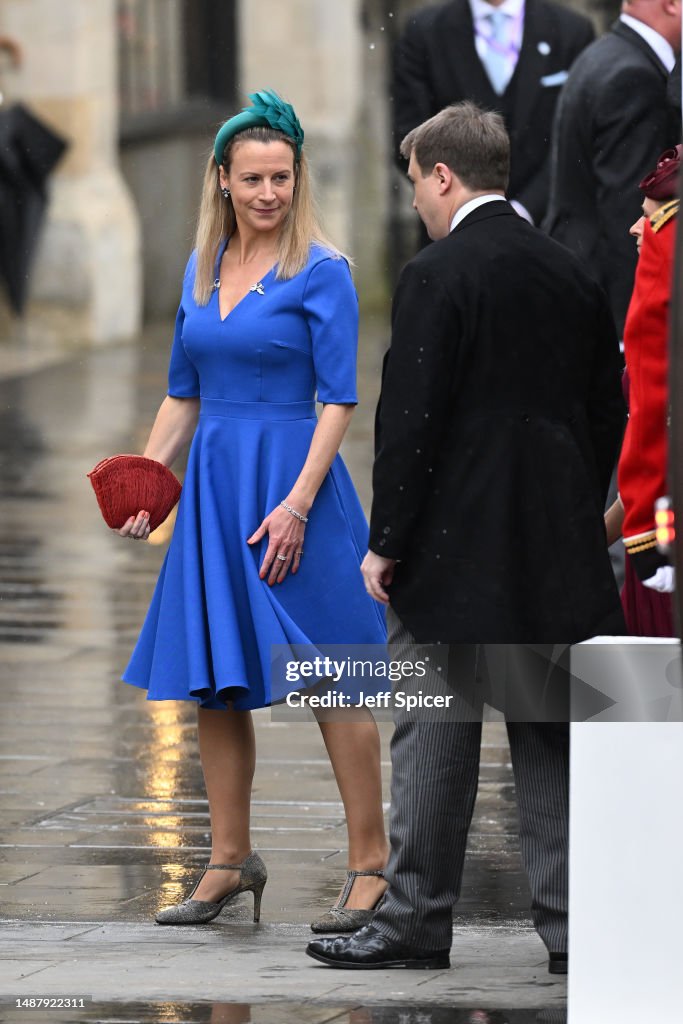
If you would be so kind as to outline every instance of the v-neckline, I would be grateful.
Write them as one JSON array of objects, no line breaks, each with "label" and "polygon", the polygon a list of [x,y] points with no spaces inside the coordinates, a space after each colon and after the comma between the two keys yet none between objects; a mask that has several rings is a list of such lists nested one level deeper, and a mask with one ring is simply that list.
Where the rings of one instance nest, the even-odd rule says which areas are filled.
[{"label": "v-neckline", "polygon": [[[218,314],[220,323],[224,324],[227,320],[244,302],[252,293],[260,294],[256,292],[257,285],[261,284],[271,275],[278,265],[277,260],[268,270],[265,274],[261,276],[233,306],[224,317],[221,312],[220,301],[220,287],[215,289]],[[219,280],[220,276],[220,267],[222,259],[227,249],[229,242],[229,237],[225,241],[218,255],[215,267],[215,280]]]}]

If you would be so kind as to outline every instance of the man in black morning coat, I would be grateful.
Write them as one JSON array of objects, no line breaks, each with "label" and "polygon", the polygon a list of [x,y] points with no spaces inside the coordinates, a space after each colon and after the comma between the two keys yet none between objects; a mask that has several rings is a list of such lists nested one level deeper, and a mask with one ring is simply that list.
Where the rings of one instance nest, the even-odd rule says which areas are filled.
[{"label": "man in black morning coat", "polygon": [[[471,683],[458,677],[473,651],[492,665],[509,651],[567,645],[595,635],[625,633],[619,599],[608,559],[602,509],[623,426],[618,343],[605,295],[573,255],[519,217],[505,199],[509,148],[501,117],[464,102],[448,108],[409,134],[403,145],[415,191],[415,205],[433,240],[404,268],[394,299],[391,346],[385,362],[379,412],[369,551],[362,566],[369,594],[390,605],[387,614],[392,658],[410,657],[411,642],[450,644],[449,680],[457,692]],[[433,721],[395,709],[389,890],[372,923],[351,937],[316,940],[307,952],[327,965],[359,968],[401,966],[448,967],[453,905],[459,896],[467,835],[477,790],[481,720]],[[568,723],[545,718],[539,708],[535,721],[507,718],[521,825],[520,841],[531,889],[533,922],[549,950],[551,971],[566,971],[567,907]]]},{"label": "man in black morning coat", "polygon": [[543,226],[553,238],[570,248],[607,292],[618,332],[621,336],[634,281],[637,253],[627,230],[641,214],[641,197],[636,186],[664,149],[681,142],[680,103],[678,111],[667,95],[667,80],[681,46],[681,0],[634,0],[623,4],[621,15],[608,32],[583,52],[572,69],[560,100],[553,132],[550,206]]},{"label": "man in black morning coat", "polygon": [[[396,152],[405,134],[449,104],[468,99],[503,114],[511,141],[511,170],[508,194],[516,208],[538,225],[546,212],[549,190],[549,156],[553,117],[560,90],[575,59],[594,38],[593,26],[587,18],[563,6],[543,0],[454,0],[412,13],[395,48],[391,88],[393,133]],[[496,8],[508,13],[508,38],[503,47],[507,61],[507,74],[504,61],[498,93],[487,71],[488,55],[487,42],[493,32],[486,20]],[[403,170],[406,163],[399,158]]]}]

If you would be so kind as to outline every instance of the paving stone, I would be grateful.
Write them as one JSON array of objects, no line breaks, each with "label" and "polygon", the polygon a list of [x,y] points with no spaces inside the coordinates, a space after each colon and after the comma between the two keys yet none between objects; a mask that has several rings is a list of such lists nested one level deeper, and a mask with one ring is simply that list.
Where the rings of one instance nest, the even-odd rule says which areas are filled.
[{"label": "paving stone", "polygon": [[[563,981],[547,974],[543,945],[531,929],[461,929],[456,932],[453,953],[453,970],[436,972],[405,971],[347,972],[341,981],[337,973],[300,957],[306,933],[302,927],[262,925],[235,922],[221,928],[161,929],[152,925],[110,924],[104,929],[91,929],[55,942],[48,925],[15,924],[12,928],[13,940],[20,949],[22,942],[32,943],[39,959],[1,961],[0,994],[88,995],[95,991],[99,1000],[117,999],[124,987],[146,1001],[170,997],[191,1000],[211,985],[213,999],[237,1002],[260,1002],[288,996],[296,1001],[304,989],[307,999],[323,1000],[334,989],[341,1004],[408,1003],[419,1000],[437,1005],[507,1007],[523,987],[527,1009],[563,1008],[565,989]],[[50,967],[42,949],[49,949],[59,961]],[[43,938],[36,939],[32,933],[39,929]]]}]

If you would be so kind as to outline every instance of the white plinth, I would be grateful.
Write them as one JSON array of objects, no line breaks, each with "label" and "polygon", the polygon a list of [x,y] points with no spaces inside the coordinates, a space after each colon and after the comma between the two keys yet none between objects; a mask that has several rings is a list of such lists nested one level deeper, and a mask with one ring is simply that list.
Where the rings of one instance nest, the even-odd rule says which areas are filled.
[{"label": "white plinth", "polygon": [[[683,1001],[682,939],[683,905],[683,723],[672,721],[596,721],[572,725],[570,809],[570,865],[569,1024],[641,1024],[645,1021],[681,1020]],[[624,640],[614,647],[615,675],[624,670]],[[678,651],[677,641],[665,642],[673,659]]]}]

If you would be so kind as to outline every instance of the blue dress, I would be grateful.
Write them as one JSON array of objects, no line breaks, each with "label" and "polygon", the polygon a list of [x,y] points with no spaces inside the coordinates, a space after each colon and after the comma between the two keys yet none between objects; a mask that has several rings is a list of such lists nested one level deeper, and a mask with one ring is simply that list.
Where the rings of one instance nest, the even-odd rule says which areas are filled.
[{"label": "blue dress", "polygon": [[276,280],[275,268],[221,321],[216,290],[205,307],[197,306],[192,295],[196,261],[194,252],[187,265],[170,361],[168,394],[177,397],[201,397],[200,416],[190,451],[174,532],[140,636],[123,677],[125,681],[148,690],[148,700],[191,699],[208,708],[224,708],[229,700],[238,711],[263,707],[282,697],[271,686],[271,644],[383,644],[386,638],[383,611],[367,594],[358,568],[369,541],[367,526],[356,492],[340,456],[336,457],[311,507],[299,572],[270,588],[258,575],[269,539],[251,547],[246,540],[293,487],[306,458],[316,424],[314,400],[337,404],[356,403],[357,299],[347,263],[314,245],[305,269],[289,280]]}]

